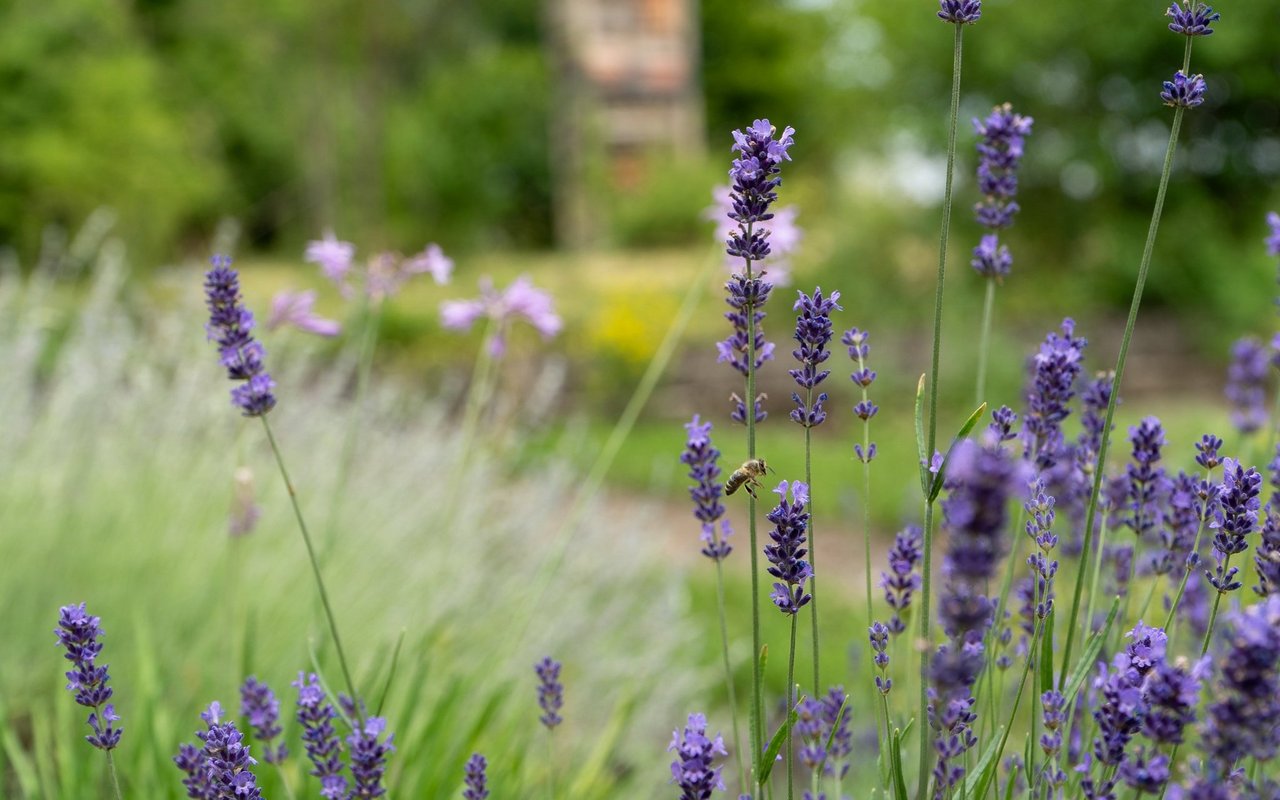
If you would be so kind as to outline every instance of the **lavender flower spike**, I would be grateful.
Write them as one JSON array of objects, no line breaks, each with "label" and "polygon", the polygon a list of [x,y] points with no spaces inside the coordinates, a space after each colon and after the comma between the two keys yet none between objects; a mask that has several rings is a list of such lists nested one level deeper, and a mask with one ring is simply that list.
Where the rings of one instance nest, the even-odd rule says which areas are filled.
[{"label": "lavender flower spike", "polygon": [[725,791],[725,787],[721,775],[722,767],[714,764],[716,755],[727,755],[722,737],[718,735],[713,739],[706,735],[707,723],[703,714],[690,714],[682,736],[679,731],[673,732],[673,738],[668,750],[678,755],[671,765],[672,781],[682,788],[681,800],[709,800],[713,790]]},{"label": "lavender flower spike", "polygon": [[67,689],[73,692],[77,704],[92,709],[86,721],[94,732],[85,738],[93,747],[109,752],[119,745],[123,730],[112,725],[121,718],[115,712],[114,706],[108,702],[114,693],[108,684],[109,676],[107,665],[98,666],[95,661],[102,651],[100,617],[88,615],[85,603],[60,607],[58,627],[54,632],[60,645],[67,650],[63,657],[72,662],[72,669],[65,673],[68,680]]},{"label": "lavender flower spike", "polygon": [[342,773],[341,747],[333,722],[337,715],[335,708],[327,699],[316,675],[299,673],[298,678],[292,684],[298,691],[296,719],[303,728],[302,737],[307,754],[313,766],[310,774],[321,781],[321,797],[327,800],[342,800],[347,796],[348,784]]},{"label": "lavender flower spike", "polygon": [[981,0],[940,0],[940,9],[937,13],[938,18],[944,21],[956,24],[972,24],[977,22],[981,16]]},{"label": "lavender flower spike", "polygon": [[1193,108],[1203,104],[1206,84],[1202,75],[1196,74],[1188,76],[1178,69],[1170,81],[1165,81],[1160,95],[1166,106],[1186,108]]},{"label": "lavender flower spike", "polygon": [[1024,419],[1025,456],[1042,471],[1054,466],[1063,455],[1064,445],[1061,424],[1070,413],[1069,402],[1075,395],[1075,383],[1082,369],[1083,351],[1088,341],[1074,336],[1074,321],[1067,317],[1062,324],[1062,336],[1051,331],[1033,359],[1031,385],[1027,392],[1027,409]]},{"label": "lavender flower spike", "polygon": [[[800,345],[792,354],[801,365],[801,369],[793,369],[788,372],[799,386],[811,395],[813,390],[829,376],[830,371],[820,367],[830,356],[828,345],[832,337],[831,310],[842,310],[838,303],[840,294],[837,290],[824,299],[819,286],[811,296],[799,291],[799,298],[792,308],[799,310],[794,337]],[[801,425],[811,428],[822,423],[827,416],[821,405],[827,400],[827,394],[823,392],[814,397],[812,407],[808,406],[806,399],[797,392],[791,396],[798,407],[791,412],[791,419]]]},{"label": "lavender flower spike", "polygon": [[210,774],[203,750],[189,743],[185,743],[180,746],[177,754],[172,759],[175,764],[186,776],[183,780],[183,785],[187,792],[187,797],[196,800],[217,800],[216,789],[210,784]]},{"label": "lavender flower spike", "polygon": [[378,741],[386,729],[386,719],[378,717],[370,717],[365,722],[363,728],[352,732],[346,739],[350,752],[353,787],[352,791],[348,796],[349,800],[382,797],[387,793],[382,784],[387,758],[396,751],[393,745],[394,735],[388,734],[384,740]]},{"label": "lavender flower spike", "polygon": [[487,788],[487,761],[483,755],[475,752],[466,763],[465,772],[465,780],[466,788],[463,794],[464,800],[485,800],[490,794]]},{"label": "lavender flower spike", "polygon": [[1213,552],[1218,561],[1215,573],[1205,573],[1212,585],[1221,593],[1231,592],[1241,587],[1241,583],[1233,580],[1239,569],[1235,567],[1227,569],[1226,565],[1232,555],[1244,552],[1247,548],[1246,537],[1254,532],[1257,526],[1262,478],[1255,468],[1245,469],[1233,459],[1224,459],[1224,477],[1214,521],[1210,523],[1210,528],[1216,530],[1213,540]]},{"label": "lavender flower spike", "polygon": [[261,800],[262,796],[251,768],[256,762],[249,754],[249,747],[243,743],[243,736],[232,722],[221,721],[222,711],[220,704],[214,701],[201,716],[208,726],[207,730],[195,735],[204,742],[203,755],[209,783],[213,790],[212,798],[244,800]]},{"label": "lavender flower spike", "polygon": [[1218,21],[1222,15],[1213,11],[1212,7],[1196,0],[1180,0],[1171,4],[1165,15],[1173,19],[1168,26],[1171,31],[1190,37],[1197,36],[1207,36],[1214,33],[1210,25]]},{"label": "lavender flower spike", "polygon": [[880,586],[884,591],[885,601],[894,612],[887,626],[890,633],[896,636],[906,631],[906,616],[909,610],[913,594],[920,589],[922,579],[916,569],[922,557],[922,530],[917,526],[908,526],[896,534],[894,543],[888,554],[889,572],[881,572]]},{"label": "lavender flower spike", "polygon": [[213,268],[206,273],[205,280],[206,303],[210,313],[210,319],[206,328],[209,339],[217,343],[221,363],[227,370],[229,379],[243,382],[231,392],[232,403],[241,409],[243,415],[252,417],[265,415],[277,404],[273,391],[275,383],[263,367],[264,348],[253,337],[251,332],[254,326],[254,315],[243,305],[237,272],[230,267],[231,260],[224,256],[214,256],[212,260]]},{"label": "lavender flower spike", "polygon": [[1268,417],[1265,398],[1269,367],[1267,350],[1260,341],[1251,337],[1245,337],[1232,344],[1231,357],[1224,393],[1231,407],[1231,419],[1233,424],[1242,435],[1249,435],[1264,427],[1267,423]]},{"label": "lavender flower spike", "polygon": [[[722,472],[717,463],[721,452],[712,445],[710,438],[712,423],[702,423],[697,414],[684,426],[688,434],[685,450],[679,460],[690,467],[689,476],[696,484],[688,489],[695,506],[694,515],[702,527],[703,554],[714,561],[721,561],[733,550],[727,541],[732,532],[729,521],[725,516],[725,508],[721,502],[724,483],[718,479]],[[720,524],[719,532],[716,527],[718,520]]]},{"label": "lavender flower spike", "polygon": [[241,687],[241,714],[253,729],[255,737],[263,743],[263,762],[274,764],[282,763],[288,754],[287,747],[283,741],[273,749],[271,742],[284,732],[279,723],[280,703],[267,684],[260,682],[251,675]]},{"label": "lavender flower spike", "polygon": [[1272,211],[1267,213],[1266,217],[1266,221],[1269,227],[1269,233],[1265,240],[1266,249],[1268,254],[1274,257],[1280,257],[1280,215],[1276,212]]},{"label": "lavender flower spike", "polygon": [[[984,199],[975,206],[975,217],[980,224],[994,232],[1011,225],[1019,207],[1014,200],[1017,190],[1017,169],[1023,153],[1025,136],[1030,135],[1034,119],[1013,112],[1011,103],[996,106],[984,120],[973,119],[974,129],[983,138],[977,145],[979,164],[977,168],[977,182]],[[1008,252],[1006,247],[997,252],[996,240],[989,243],[984,239],[991,271],[983,273],[992,276],[1003,276],[1008,270]],[[979,253],[975,249],[975,260]]]},{"label": "lavender flower spike", "polygon": [[563,721],[559,713],[563,703],[563,685],[558,681],[562,664],[553,660],[548,656],[535,665],[535,671],[540,682],[538,689],[538,701],[543,713],[540,720],[548,729],[552,729]]},{"label": "lavender flower spike", "polygon": [[774,583],[771,599],[783,614],[794,615],[813,598],[804,591],[804,584],[813,573],[811,566],[803,559],[807,552],[805,545],[809,515],[805,510],[809,497],[807,484],[799,481],[792,482],[782,481],[774,491],[780,498],[779,503],[766,517],[776,527],[769,533],[773,543],[765,546],[764,553],[772,565],[767,571],[781,582]]}]

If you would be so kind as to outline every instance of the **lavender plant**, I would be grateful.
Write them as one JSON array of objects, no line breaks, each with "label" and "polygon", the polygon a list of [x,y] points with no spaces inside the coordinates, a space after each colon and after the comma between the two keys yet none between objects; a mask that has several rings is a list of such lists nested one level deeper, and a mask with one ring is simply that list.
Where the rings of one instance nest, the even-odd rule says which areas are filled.
[{"label": "lavender plant", "polygon": [[119,744],[123,730],[113,725],[120,720],[111,701],[114,691],[108,683],[110,677],[107,665],[97,665],[97,659],[101,655],[103,646],[99,639],[103,634],[99,617],[88,614],[85,603],[60,607],[58,628],[54,632],[65,651],[64,657],[73,665],[66,673],[68,690],[73,692],[76,703],[91,710],[86,721],[93,732],[84,738],[89,744],[105,753],[109,776],[116,800],[122,800],[120,785],[112,752]]}]

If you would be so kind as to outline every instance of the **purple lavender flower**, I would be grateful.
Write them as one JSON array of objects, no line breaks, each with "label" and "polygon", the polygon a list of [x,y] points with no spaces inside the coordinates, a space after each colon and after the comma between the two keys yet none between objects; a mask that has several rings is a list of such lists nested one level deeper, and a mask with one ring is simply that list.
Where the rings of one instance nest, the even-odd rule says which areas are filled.
[{"label": "purple lavender flower", "polygon": [[[767,302],[772,285],[756,277],[749,279],[741,275],[733,275],[726,284],[728,294],[726,301],[731,308],[724,316],[732,323],[734,332],[727,339],[717,343],[718,362],[728,363],[745,377],[749,372],[748,309],[752,309],[754,320],[754,342],[755,352],[754,369],[758,369],[767,361],[773,359],[774,345],[765,340],[762,323],[767,314],[760,308]],[[746,409],[743,401],[735,396],[732,417],[735,421],[746,424]],[[762,397],[756,397],[754,403],[756,423],[763,421],[767,415],[762,406]]]},{"label": "purple lavender flower", "polygon": [[348,242],[338,240],[330,229],[325,232],[324,238],[308,242],[304,256],[305,262],[317,264],[325,276],[336,284],[343,285],[354,264],[355,246]]},{"label": "purple lavender flower", "polygon": [[[694,515],[701,523],[702,529],[701,539],[704,545],[701,553],[715,561],[723,560],[733,549],[726,541],[732,532],[721,501],[723,486],[719,478],[722,472],[717,463],[721,452],[712,445],[710,438],[712,423],[702,423],[696,414],[691,421],[684,426],[688,434],[685,450],[679,460],[690,467],[688,475],[696,484],[688,489],[695,506]],[[715,524],[718,520],[721,524],[718,532]]]},{"label": "purple lavender flower", "polygon": [[887,650],[890,630],[886,625],[880,621],[876,621],[869,627],[869,638],[874,655],[873,661],[877,669],[881,674],[875,677],[875,685],[882,695],[887,695],[892,687],[892,681],[887,675],[887,670],[889,663],[889,656]]},{"label": "purple lavender flower", "polygon": [[825,772],[830,775],[837,775],[842,778],[847,774],[850,767],[848,760],[854,746],[850,726],[851,715],[847,708],[841,713],[846,701],[847,695],[841,686],[831,687],[822,699],[825,739],[829,739]]},{"label": "purple lavender flower", "polygon": [[1186,108],[1193,108],[1203,104],[1206,85],[1203,76],[1199,74],[1188,76],[1178,69],[1170,81],[1165,81],[1160,95],[1166,106]]},{"label": "purple lavender flower", "polygon": [[[869,333],[854,326],[842,335],[841,343],[847,346],[849,357],[857,363],[857,368],[849,378],[862,390],[862,399],[853,408],[853,414],[865,423],[875,416],[879,407],[868,399],[867,391],[877,377],[877,373],[866,366],[866,361],[869,355]],[[876,444],[870,441],[865,447],[860,443],[855,443],[854,448],[855,456],[865,464],[870,462],[876,454]]]},{"label": "purple lavender flower", "polygon": [[1024,418],[1025,457],[1042,470],[1052,467],[1063,453],[1062,423],[1070,413],[1069,402],[1075,395],[1075,383],[1082,369],[1082,352],[1088,341],[1074,336],[1074,321],[1068,318],[1061,323],[1062,336],[1050,331],[1032,362],[1032,382],[1026,393],[1027,409]]},{"label": "purple lavender flower", "polygon": [[793,144],[794,129],[787,126],[778,138],[774,138],[776,130],[767,119],[757,119],[745,132],[735,129],[733,151],[738,154],[729,173],[731,181],[731,210],[727,215],[737,223],[737,230],[730,233],[726,243],[729,256],[744,259],[746,276],[751,274],[751,262],[759,262],[771,253],[768,231],[754,226],[759,222],[766,222],[774,217],[769,208],[777,199],[776,189],[781,184],[780,165],[783,160],[790,160],[789,149]]},{"label": "purple lavender flower", "polygon": [[1092,456],[1099,450],[1105,424],[1105,411],[1109,404],[1114,382],[1114,374],[1106,373],[1087,381],[1081,394],[1082,410],[1081,420],[1082,430],[1078,444]]},{"label": "purple lavender flower", "polygon": [[1136,752],[1127,756],[1119,765],[1117,774],[1122,782],[1141,793],[1159,794],[1169,779],[1169,758],[1153,749],[1149,755],[1144,747],[1139,747]]},{"label": "purple lavender flower", "polygon": [[272,391],[276,385],[263,366],[264,348],[252,336],[254,316],[243,304],[240,292],[238,273],[230,267],[231,260],[224,256],[214,256],[211,261],[214,267],[205,274],[206,303],[210,313],[210,320],[206,328],[209,339],[217,343],[221,363],[227,370],[229,379],[243,382],[231,391],[232,403],[241,409],[244,416],[263,416],[275,406],[276,399]]},{"label": "purple lavender flower", "polygon": [[1044,478],[1039,478],[1031,485],[1031,497],[1024,506],[1029,517],[1025,528],[1027,534],[1035,543],[1039,551],[1028,557],[1027,562],[1034,574],[1034,613],[1037,620],[1044,620],[1053,609],[1054,600],[1053,581],[1059,565],[1057,561],[1050,558],[1050,554],[1057,544],[1059,538],[1051,531],[1056,516],[1054,510],[1055,498],[1045,493]]},{"label": "purple lavender flower", "polygon": [[1098,703],[1093,715],[1098,724],[1098,735],[1094,742],[1094,756],[1105,765],[1117,767],[1124,758],[1126,747],[1134,735],[1140,730],[1146,711],[1146,706],[1141,688],[1132,683],[1127,661],[1123,654],[1117,654],[1114,669],[1110,670],[1104,665],[1100,665],[1100,673],[1094,685],[1099,697]]},{"label": "purple lavender flower", "polygon": [[1008,406],[1004,405],[992,412],[992,421],[988,426],[987,431],[1000,443],[1010,441],[1018,435],[1013,431],[1019,416]]},{"label": "purple lavender flower", "polygon": [[[831,356],[827,347],[832,337],[831,310],[842,310],[838,303],[840,294],[837,290],[824,298],[819,286],[811,296],[801,292],[792,309],[799,310],[794,337],[800,346],[793,351],[793,356],[801,365],[801,369],[793,369],[788,372],[799,386],[811,397],[813,390],[829,376],[830,371],[820,367]],[[794,391],[792,397],[797,407],[791,413],[792,420],[808,428],[821,424],[827,416],[821,405],[828,399],[825,391],[812,398],[812,406],[808,405],[809,400]]]},{"label": "purple lavender flower", "polygon": [[917,526],[908,526],[896,534],[894,543],[888,554],[889,572],[881,572],[880,585],[883,589],[886,602],[894,612],[887,626],[890,633],[898,635],[906,631],[905,618],[909,610],[913,593],[919,590],[922,578],[917,572],[917,566],[922,557],[922,530]]},{"label": "purple lavender flower", "polygon": [[1145,539],[1162,521],[1160,509],[1167,499],[1171,484],[1162,468],[1156,466],[1161,458],[1161,450],[1165,443],[1164,430],[1156,417],[1147,417],[1138,425],[1130,429],[1133,462],[1127,466],[1129,495],[1125,523],[1139,539]]},{"label": "purple lavender flower", "polygon": [[1202,659],[1193,666],[1189,666],[1184,663],[1170,663],[1161,659],[1147,675],[1144,688],[1148,711],[1143,721],[1142,731],[1146,737],[1157,744],[1181,744],[1184,739],[1184,729],[1196,719],[1196,709],[1202,679],[1207,675],[1209,664],[1208,659]]},{"label": "purple lavender flower", "polygon": [[1232,409],[1231,414],[1232,423],[1242,435],[1249,435],[1265,426],[1268,418],[1265,401],[1267,380],[1269,370],[1268,355],[1263,345],[1254,337],[1245,337],[1232,344],[1231,363],[1228,369],[1226,386],[1224,392]]},{"label": "purple lavender flower", "polygon": [[382,785],[388,756],[396,751],[393,745],[394,735],[389,733],[384,740],[378,741],[386,729],[386,719],[378,717],[371,717],[365,720],[363,728],[353,731],[346,739],[350,754],[353,788],[348,799],[383,797],[387,791]]},{"label": "purple lavender flower", "polygon": [[1197,451],[1196,463],[1206,470],[1211,470],[1222,464],[1219,451],[1223,445],[1223,440],[1211,434],[1204,434],[1200,442],[1194,444]]},{"label": "purple lavender flower", "polygon": [[201,716],[208,728],[195,734],[204,743],[203,756],[209,784],[213,790],[212,797],[251,800],[261,800],[262,795],[256,784],[256,779],[250,768],[258,762],[249,755],[249,748],[243,741],[243,736],[232,721],[221,722],[222,710],[220,704],[214,701]]},{"label": "purple lavender flower", "polygon": [[1174,20],[1167,25],[1171,31],[1190,37],[1195,36],[1207,36],[1214,33],[1210,25],[1220,19],[1220,14],[1214,12],[1213,8],[1202,2],[1191,0],[1181,0],[1172,4],[1164,14]]},{"label": "purple lavender flower", "polygon": [[210,774],[203,750],[189,743],[184,743],[179,748],[178,752],[172,759],[175,764],[186,776],[183,780],[183,785],[187,792],[187,797],[196,800],[217,800],[216,789],[210,784]]},{"label": "purple lavender flower", "polygon": [[564,720],[558,713],[563,704],[563,686],[559,681],[561,663],[553,660],[548,656],[533,666],[539,680],[538,695],[538,701],[543,713],[539,718],[542,723],[550,731]]},{"label": "purple lavender flower", "polygon": [[72,669],[65,673],[68,680],[67,689],[73,693],[76,703],[91,710],[86,721],[94,732],[84,738],[94,747],[109,752],[119,745],[123,730],[112,725],[121,718],[115,712],[114,705],[108,702],[114,693],[109,684],[108,665],[97,665],[96,660],[102,651],[100,617],[88,615],[85,603],[60,607],[58,627],[54,632],[60,645],[66,650],[64,657],[72,663]]},{"label": "purple lavender flower", "polygon": [[1270,229],[1269,233],[1265,240],[1266,250],[1270,256],[1280,257],[1280,215],[1273,211],[1266,214],[1266,221]]},{"label": "purple lavender flower", "polygon": [[272,301],[272,308],[266,326],[269,331],[287,325],[291,325],[305,332],[326,337],[336,336],[341,330],[341,326],[338,322],[319,317],[313,310],[317,295],[315,291],[294,292],[285,290],[275,295]]},{"label": "purple lavender flower", "polygon": [[465,772],[465,780],[466,788],[463,794],[464,800],[485,800],[490,794],[487,788],[487,761],[483,755],[475,752],[466,763]]},{"label": "purple lavender flower", "polygon": [[[799,209],[795,206],[775,206],[770,209],[774,217],[767,222],[757,222],[754,227],[763,229],[768,239],[770,252],[760,266],[768,271],[770,282],[776,287],[788,285],[790,281],[790,270],[789,257],[798,247],[804,235],[803,231],[797,224]],[[713,202],[702,214],[703,218],[715,223],[714,239],[719,242],[727,242],[733,234],[737,226],[736,221],[731,217],[733,202],[730,185],[716,186],[712,191]],[[740,259],[725,253],[725,264],[731,271],[740,268]]]},{"label": "purple lavender flower", "polygon": [[826,757],[823,711],[824,707],[820,698],[807,697],[797,705],[797,718],[793,730],[800,743],[799,756],[802,763],[813,772],[822,771]]},{"label": "purple lavender flower", "polygon": [[973,121],[975,130],[983,138],[977,145],[979,156],[977,175],[979,190],[984,197],[974,208],[977,222],[990,230],[973,251],[972,267],[981,275],[999,280],[1008,275],[1013,261],[1008,248],[1000,243],[998,231],[1011,225],[1020,206],[1013,200],[1017,191],[1017,168],[1023,152],[1024,139],[1031,131],[1033,119],[1013,113],[1011,104],[1007,103],[995,107],[987,118]]},{"label": "purple lavender flower", "polygon": [[1233,580],[1238,571],[1236,567],[1227,568],[1231,556],[1245,551],[1248,547],[1246,537],[1256,529],[1260,504],[1261,476],[1254,468],[1244,469],[1236,460],[1224,458],[1224,477],[1214,521],[1210,523],[1210,528],[1216,530],[1213,540],[1213,551],[1218,563],[1214,573],[1205,573],[1212,585],[1222,594],[1240,588],[1241,583]]},{"label": "purple lavender flower", "polygon": [[946,574],[953,579],[981,585],[993,578],[999,559],[1003,556],[1007,544],[1002,537],[1008,522],[1007,502],[1013,494],[1023,492],[1027,483],[1028,469],[1025,463],[1015,459],[998,444],[979,445],[967,439],[957,447],[948,467],[947,484],[950,492],[943,504],[944,519],[950,535],[945,565]]},{"label": "purple lavender flower", "polygon": [[713,739],[706,735],[707,723],[703,714],[690,714],[682,736],[679,731],[673,732],[673,739],[667,751],[678,754],[671,766],[672,782],[678,784],[682,790],[681,800],[708,800],[714,790],[724,791],[725,787],[721,776],[722,766],[714,764],[715,757],[727,755],[722,737],[718,735]]},{"label": "purple lavender flower", "polygon": [[1217,778],[1224,779],[1239,759],[1252,756],[1263,762],[1275,756],[1280,748],[1280,597],[1270,596],[1264,601],[1241,611],[1232,612],[1225,617],[1216,662],[1218,681],[1201,727],[1202,743]]},{"label": "purple lavender flower", "polygon": [[1046,757],[1046,763],[1041,772],[1041,776],[1050,789],[1046,796],[1052,797],[1056,795],[1056,790],[1065,783],[1067,776],[1059,767],[1059,755],[1063,739],[1062,727],[1067,720],[1065,696],[1056,691],[1050,690],[1042,693],[1041,700],[1043,712],[1042,720],[1045,732],[1040,739],[1040,745]]},{"label": "purple lavender flower", "polygon": [[799,481],[791,482],[782,481],[773,491],[781,497],[778,504],[766,517],[776,527],[769,533],[773,543],[765,546],[764,553],[772,565],[766,570],[781,582],[774,583],[771,599],[784,614],[794,615],[813,598],[803,590],[805,582],[813,573],[811,566],[803,558],[807,553],[805,546],[809,515],[805,510],[809,498],[807,485]]},{"label": "purple lavender flower", "polygon": [[530,278],[522,275],[501,292],[497,291],[488,277],[482,278],[480,282],[481,297],[473,300],[456,300],[443,302],[440,309],[442,327],[449,330],[468,331],[481,318],[489,319],[489,333],[486,346],[491,357],[500,358],[506,353],[506,340],[511,324],[520,319],[532,325],[545,339],[551,339],[559,333],[563,326],[562,319],[556,314],[551,296],[546,292],[534,286]]},{"label": "purple lavender flower", "polygon": [[253,729],[254,736],[263,743],[263,761],[272,764],[282,763],[289,753],[283,740],[274,749],[271,742],[284,731],[279,724],[280,703],[267,684],[260,682],[251,675],[241,687],[241,714]]},{"label": "purple lavender flower", "polygon": [[342,774],[341,746],[332,721],[338,716],[335,708],[327,699],[316,674],[307,676],[300,672],[297,679],[291,685],[298,689],[296,720],[303,728],[302,737],[307,754],[313,766],[311,775],[320,779],[322,788],[321,795],[326,800],[343,800],[347,795],[348,785],[347,780]]},{"label": "purple lavender flower", "polygon": [[937,13],[938,18],[950,23],[959,24],[972,24],[977,22],[981,16],[981,0],[940,0],[940,9]]},{"label": "purple lavender flower", "polygon": [[1280,595],[1280,516],[1271,504],[1266,510],[1259,543],[1256,548],[1254,558],[1260,583],[1253,588],[1259,596]]},{"label": "purple lavender flower", "polygon": [[928,721],[935,734],[934,745],[937,757],[933,772],[935,800],[943,800],[965,775],[964,754],[978,742],[971,728],[978,717],[973,710],[976,701],[972,694],[972,688],[982,670],[984,659],[981,641],[976,640],[958,646],[954,644],[939,647],[930,663]]}]

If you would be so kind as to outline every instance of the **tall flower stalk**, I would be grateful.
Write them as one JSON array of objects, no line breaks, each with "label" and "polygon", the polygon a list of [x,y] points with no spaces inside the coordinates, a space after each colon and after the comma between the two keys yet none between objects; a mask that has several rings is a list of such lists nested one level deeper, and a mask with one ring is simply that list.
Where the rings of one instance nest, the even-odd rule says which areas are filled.
[{"label": "tall flower stalk", "polygon": [[980,404],[986,400],[986,380],[990,333],[996,287],[1008,275],[1012,265],[1012,257],[1007,245],[1000,243],[999,231],[1011,225],[1020,207],[1014,199],[1017,189],[1017,168],[1023,152],[1023,139],[1031,133],[1032,118],[1015,114],[1009,102],[995,107],[984,120],[973,119],[974,128],[982,138],[977,147],[979,158],[977,182],[984,199],[975,205],[975,218],[988,231],[973,250],[971,265],[986,281],[986,285],[978,353],[976,402]]},{"label": "tall flower stalk", "polygon": [[[853,407],[853,414],[862,421],[862,442],[854,444],[854,455],[863,466],[863,536],[867,624],[869,629],[873,623],[871,581],[870,518],[871,489],[870,484],[870,463],[876,454],[876,445],[870,439],[870,420],[878,411],[878,406],[870,400],[868,391],[878,374],[866,366],[866,360],[869,354],[869,332],[854,327],[844,333],[840,342],[847,346],[849,355],[857,364],[857,369],[850,375],[851,381],[861,389],[861,400]],[[903,624],[901,618],[895,613],[894,619],[899,627]],[[904,600],[909,604],[910,594],[909,589]],[[895,633],[902,633],[898,628],[890,628]],[[895,612],[905,609],[905,602],[902,609],[895,607]],[[893,567],[892,554],[890,560]]]},{"label": "tall flower stalk", "polygon": [[[941,322],[951,215],[961,76],[963,31],[966,24],[976,23],[981,16],[981,0],[940,0],[939,19],[954,25],[952,80],[946,174],[935,293],[927,423],[926,458],[936,450],[938,390],[941,346]],[[932,550],[935,510],[935,500],[926,495],[925,509],[923,578],[920,600],[920,637],[922,644],[920,661],[919,720],[927,719],[930,658],[932,639],[930,604]],[[929,779],[930,747],[928,725],[919,724],[919,760],[917,800],[923,800]]]},{"label": "tall flower stalk", "polygon": [[[730,310],[725,315],[735,329],[728,339],[718,344],[719,360],[729,363],[745,377],[745,399],[737,399],[731,418],[746,425],[748,459],[756,459],[756,424],[766,416],[756,390],[756,371],[772,354],[773,346],[765,341],[760,325],[766,315],[762,309],[773,286],[752,268],[771,253],[767,223],[773,216],[770,207],[776,201],[781,161],[790,159],[794,130],[787,126],[775,140],[776,129],[765,119],[758,119],[745,131],[735,130],[733,150],[737,155],[730,171],[731,218],[737,224],[725,243],[728,256],[742,259],[742,271],[733,275],[726,285]],[[748,513],[751,559],[752,653],[752,699],[750,731],[754,779],[758,798],[764,795],[759,761],[764,747],[762,681],[760,666],[761,644],[756,499],[753,493],[748,494]]]},{"label": "tall flower stalk", "polygon": [[[1199,1],[1186,0],[1171,5],[1165,14],[1174,20],[1168,26],[1175,33],[1185,36],[1184,56],[1181,70],[1177,71],[1171,81],[1165,82],[1161,97],[1165,104],[1175,109],[1157,193],[1114,371],[1114,376],[1093,473],[1093,484],[1085,516],[1083,552],[1088,553],[1090,549],[1115,410],[1121,390],[1127,356],[1149,270],[1172,169],[1172,165],[1185,110],[1202,104],[1205,87],[1204,78],[1199,75],[1189,75],[1192,46],[1195,37],[1209,35],[1213,32],[1210,25],[1220,17]],[[1077,626],[1076,622],[1082,595],[1085,570],[1080,570],[1077,575],[1070,612],[1067,618],[1067,633],[1058,688],[1062,690],[1071,666],[1071,657]]]},{"label": "tall flower stalk", "polygon": [[[231,392],[232,403],[246,416],[260,419],[288,493],[297,523],[304,543],[346,685],[352,698],[358,696],[339,633],[335,615],[324,583],[316,550],[281,452],[266,416],[277,403],[273,391],[275,384],[263,366],[264,348],[253,338],[254,314],[245,307],[240,292],[239,277],[227,256],[215,256],[212,260],[213,268],[206,273],[204,286],[210,318],[207,328],[209,338],[217,343],[221,363],[227,370],[228,378],[239,383]],[[363,714],[357,705],[358,720],[363,724]]]},{"label": "tall flower stalk", "polygon": [[[805,428],[805,485],[812,487],[812,429],[827,419],[823,404],[829,395],[822,391],[815,397],[814,390],[829,376],[830,371],[821,366],[830,356],[828,346],[832,337],[832,323],[830,317],[832,310],[842,310],[838,303],[840,292],[834,291],[825,299],[819,286],[810,296],[801,292],[793,308],[799,311],[794,337],[799,345],[792,354],[801,365],[799,369],[793,369],[788,372],[806,394],[802,397],[797,391],[792,396],[797,407],[791,411],[791,419]],[[819,632],[818,623],[816,574],[810,579],[813,663],[813,686],[815,693],[820,685]],[[816,566],[816,542],[813,531],[812,502],[810,497],[809,540],[810,563]]]},{"label": "tall flower stalk", "polygon": [[690,468],[688,475],[695,483],[689,490],[695,507],[694,515],[701,525],[702,553],[716,564],[717,596],[717,608],[721,635],[722,655],[733,730],[735,750],[734,756],[738,771],[739,787],[746,787],[741,740],[738,721],[735,685],[730,658],[725,602],[723,561],[733,550],[727,540],[732,533],[721,499],[723,490],[720,478],[722,472],[717,463],[721,452],[714,447],[710,438],[711,422],[703,423],[696,414],[685,426],[687,433],[686,448],[679,460]]}]

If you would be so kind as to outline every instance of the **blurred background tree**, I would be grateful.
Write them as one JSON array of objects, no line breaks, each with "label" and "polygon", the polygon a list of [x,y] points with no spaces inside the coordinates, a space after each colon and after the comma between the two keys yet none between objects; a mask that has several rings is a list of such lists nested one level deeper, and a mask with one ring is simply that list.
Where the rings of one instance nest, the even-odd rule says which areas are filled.
[{"label": "blurred background tree", "polygon": [[[204,249],[219,218],[238,218],[257,252],[296,254],[305,240],[330,225],[352,240],[408,250],[435,239],[451,251],[546,249],[553,243],[553,140],[559,121],[543,4],[526,0],[352,2],[348,0],[136,0],[10,0],[0,15],[0,241],[29,264],[45,224],[77,225],[96,206],[112,206],[139,265],[170,261]],[[848,0],[700,0],[698,55],[707,159],[674,167],[663,152],[651,153],[627,185],[592,184],[605,218],[601,243],[624,247],[701,243],[706,231],[697,218],[726,167],[728,131],[762,115],[800,131],[787,189],[811,235],[799,265],[806,277],[847,285],[846,273],[873,274],[879,299],[913,304],[929,274],[927,253],[917,246],[934,235],[949,65],[948,29],[933,20],[931,7]],[[1008,301],[1033,313],[1050,297],[1086,308],[1124,306],[1170,118],[1158,100],[1159,85],[1180,63],[1181,40],[1165,31],[1158,0],[1079,9],[987,0],[985,17],[966,40],[963,116],[974,118],[1005,99],[1037,119],[1024,167],[1021,219],[1010,236],[1017,258]],[[1270,300],[1254,287],[1270,267],[1260,248],[1263,207],[1275,203],[1280,161],[1280,52],[1273,44],[1280,8],[1260,3],[1231,8],[1218,33],[1196,46],[1194,68],[1209,78],[1209,100],[1188,118],[1163,234],[1160,273],[1149,298],[1203,324],[1215,347],[1233,333],[1207,321],[1258,317]],[[972,133],[962,133],[956,256],[978,233],[965,211],[972,198]]]}]

